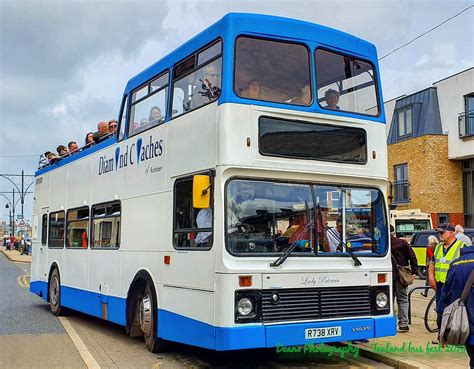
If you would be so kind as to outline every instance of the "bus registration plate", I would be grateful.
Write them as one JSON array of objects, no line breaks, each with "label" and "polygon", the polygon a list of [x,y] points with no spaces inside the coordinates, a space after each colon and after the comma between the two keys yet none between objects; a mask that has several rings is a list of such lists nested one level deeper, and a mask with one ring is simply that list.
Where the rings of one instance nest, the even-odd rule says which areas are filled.
[{"label": "bus registration plate", "polygon": [[335,327],[313,328],[305,329],[305,339],[325,338],[330,337],[336,337],[341,336],[342,332],[342,327],[340,326],[333,326]]}]

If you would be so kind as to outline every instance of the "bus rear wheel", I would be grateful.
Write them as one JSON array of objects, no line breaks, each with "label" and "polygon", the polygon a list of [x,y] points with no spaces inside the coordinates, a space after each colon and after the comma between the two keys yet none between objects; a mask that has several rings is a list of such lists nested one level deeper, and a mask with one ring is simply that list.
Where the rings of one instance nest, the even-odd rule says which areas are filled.
[{"label": "bus rear wheel", "polygon": [[61,299],[60,278],[58,270],[55,268],[52,273],[50,278],[49,285],[49,298],[50,308],[53,314],[57,316],[61,315],[62,308],[61,307]]},{"label": "bus rear wheel", "polygon": [[149,351],[155,353],[164,350],[164,344],[162,340],[157,337],[157,304],[154,289],[150,285],[150,281],[147,281],[144,291],[142,296],[139,296],[138,307],[137,312],[139,325],[144,337],[145,343]]}]

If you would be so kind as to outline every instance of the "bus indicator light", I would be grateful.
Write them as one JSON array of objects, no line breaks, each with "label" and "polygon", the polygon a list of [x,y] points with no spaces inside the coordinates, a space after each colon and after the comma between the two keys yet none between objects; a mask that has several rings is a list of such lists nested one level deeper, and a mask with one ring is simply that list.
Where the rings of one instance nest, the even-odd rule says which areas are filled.
[{"label": "bus indicator light", "polygon": [[170,255],[165,255],[164,258],[164,264],[169,265],[170,265]]},{"label": "bus indicator light", "polygon": [[383,274],[377,274],[377,282],[380,283],[386,283],[387,279],[387,274],[385,273],[381,273]]},{"label": "bus indicator light", "polygon": [[252,285],[252,276],[239,276],[239,286],[242,287],[251,287]]}]

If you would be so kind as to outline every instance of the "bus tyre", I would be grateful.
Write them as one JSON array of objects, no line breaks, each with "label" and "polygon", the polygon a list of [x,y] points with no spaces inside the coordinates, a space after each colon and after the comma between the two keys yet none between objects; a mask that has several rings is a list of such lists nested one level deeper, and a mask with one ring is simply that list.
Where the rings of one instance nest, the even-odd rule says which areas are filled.
[{"label": "bus tyre", "polygon": [[61,303],[60,280],[59,271],[55,268],[52,273],[50,278],[49,285],[49,298],[50,308],[53,314],[57,316],[61,315]]},{"label": "bus tyre", "polygon": [[155,353],[163,350],[163,341],[157,337],[157,306],[155,294],[150,285],[150,281],[147,281],[144,292],[138,303],[138,318],[141,330],[143,334],[146,346],[150,352]]}]

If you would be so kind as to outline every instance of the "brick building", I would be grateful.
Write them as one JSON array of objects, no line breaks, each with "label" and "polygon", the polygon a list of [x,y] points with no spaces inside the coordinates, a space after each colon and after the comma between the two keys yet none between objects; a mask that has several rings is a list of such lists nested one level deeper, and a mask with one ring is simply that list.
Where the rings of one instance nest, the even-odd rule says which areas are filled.
[{"label": "brick building", "polygon": [[459,73],[436,82],[430,87],[409,95],[405,95],[385,103],[388,126],[388,162],[389,178],[393,186],[393,204],[397,204],[397,210],[420,209],[424,212],[430,213],[434,227],[446,221],[474,228],[474,68],[470,68]]}]

